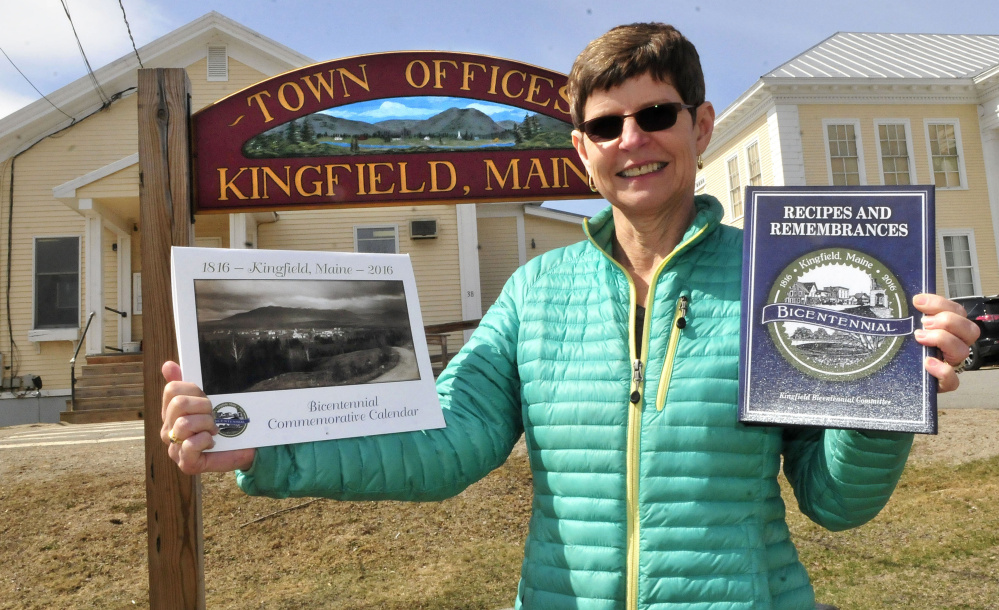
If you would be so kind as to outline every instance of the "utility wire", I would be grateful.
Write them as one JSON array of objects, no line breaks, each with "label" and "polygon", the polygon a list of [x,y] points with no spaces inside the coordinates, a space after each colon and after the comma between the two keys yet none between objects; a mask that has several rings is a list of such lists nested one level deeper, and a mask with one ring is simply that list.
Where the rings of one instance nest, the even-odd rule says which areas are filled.
[{"label": "utility wire", "polygon": [[71,120],[76,120],[57,106],[35,86],[6,53],[0,46],[0,51],[15,69],[37,93],[58,111]]},{"label": "utility wire", "polygon": [[86,67],[89,76],[97,93],[104,105],[110,105],[110,100],[101,88],[87,57],[84,51],[83,47],[76,30],[75,25],[70,14],[66,0],[60,0],[70,24],[80,52]]},{"label": "utility wire", "polygon": [[128,34],[136,57],[139,63],[140,68],[145,68],[140,57],[137,50],[134,38],[132,34],[123,3],[123,0],[119,0],[119,3]]}]

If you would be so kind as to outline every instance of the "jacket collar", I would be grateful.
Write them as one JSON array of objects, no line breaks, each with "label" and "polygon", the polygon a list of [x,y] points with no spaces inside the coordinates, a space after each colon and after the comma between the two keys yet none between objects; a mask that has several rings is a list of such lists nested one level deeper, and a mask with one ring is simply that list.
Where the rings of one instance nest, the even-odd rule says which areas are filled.
[{"label": "jacket collar", "polygon": [[[710,195],[696,195],[694,201],[697,212],[692,223],[687,229],[677,248],[685,245],[694,237],[702,238],[720,224],[724,211],[717,199]],[[613,258],[613,242],[614,226],[612,208],[608,206],[590,219],[584,219],[583,228],[590,242],[601,250],[609,257]]]}]

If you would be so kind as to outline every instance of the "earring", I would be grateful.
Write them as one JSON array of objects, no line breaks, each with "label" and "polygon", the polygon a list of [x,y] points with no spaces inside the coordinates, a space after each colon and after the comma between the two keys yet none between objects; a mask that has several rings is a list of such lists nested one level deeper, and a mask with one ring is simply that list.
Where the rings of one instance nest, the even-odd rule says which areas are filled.
[{"label": "earring", "polygon": [[701,155],[698,155],[697,161],[696,163],[698,170],[703,169],[703,161]]},{"label": "earring", "polygon": [[587,174],[589,187],[590,188],[592,192],[597,192],[597,188],[595,184],[595,182],[592,176],[593,175]]}]

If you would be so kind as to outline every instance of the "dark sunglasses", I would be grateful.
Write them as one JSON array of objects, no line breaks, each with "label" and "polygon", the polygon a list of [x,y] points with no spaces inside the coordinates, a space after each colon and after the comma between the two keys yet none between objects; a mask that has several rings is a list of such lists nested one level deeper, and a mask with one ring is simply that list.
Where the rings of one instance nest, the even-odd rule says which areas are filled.
[{"label": "dark sunglasses", "polygon": [[579,130],[594,142],[603,142],[618,138],[622,133],[625,118],[634,117],[639,127],[646,132],[652,132],[666,130],[676,124],[679,114],[682,110],[695,108],[697,106],[673,102],[675,103],[662,103],[646,107],[632,114],[616,115],[608,115],[595,118],[580,124]]}]

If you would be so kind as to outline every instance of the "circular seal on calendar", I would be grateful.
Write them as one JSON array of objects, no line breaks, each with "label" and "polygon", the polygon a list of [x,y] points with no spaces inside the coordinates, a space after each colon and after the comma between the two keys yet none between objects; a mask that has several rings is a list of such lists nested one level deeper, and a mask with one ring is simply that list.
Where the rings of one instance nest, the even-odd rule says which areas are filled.
[{"label": "circular seal on calendar", "polygon": [[224,437],[229,438],[237,437],[244,432],[250,421],[244,409],[236,403],[232,402],[224,402],[217,405],[213,408],[213,413],[216,425],[219,429],[219,434]]},{"label": "circular seal on calendar", "polygon": [[817,379],[851,381],[869,376],[891,362],[902,346],[905,337],[914,331],[914,318],[909,316],[908,299],[898,279],[884,263],[863,252],[844,248],[828,248],[809,252],[795,259],[782,270],[769,293],[762,320],[782,357],[799,371]]}]

